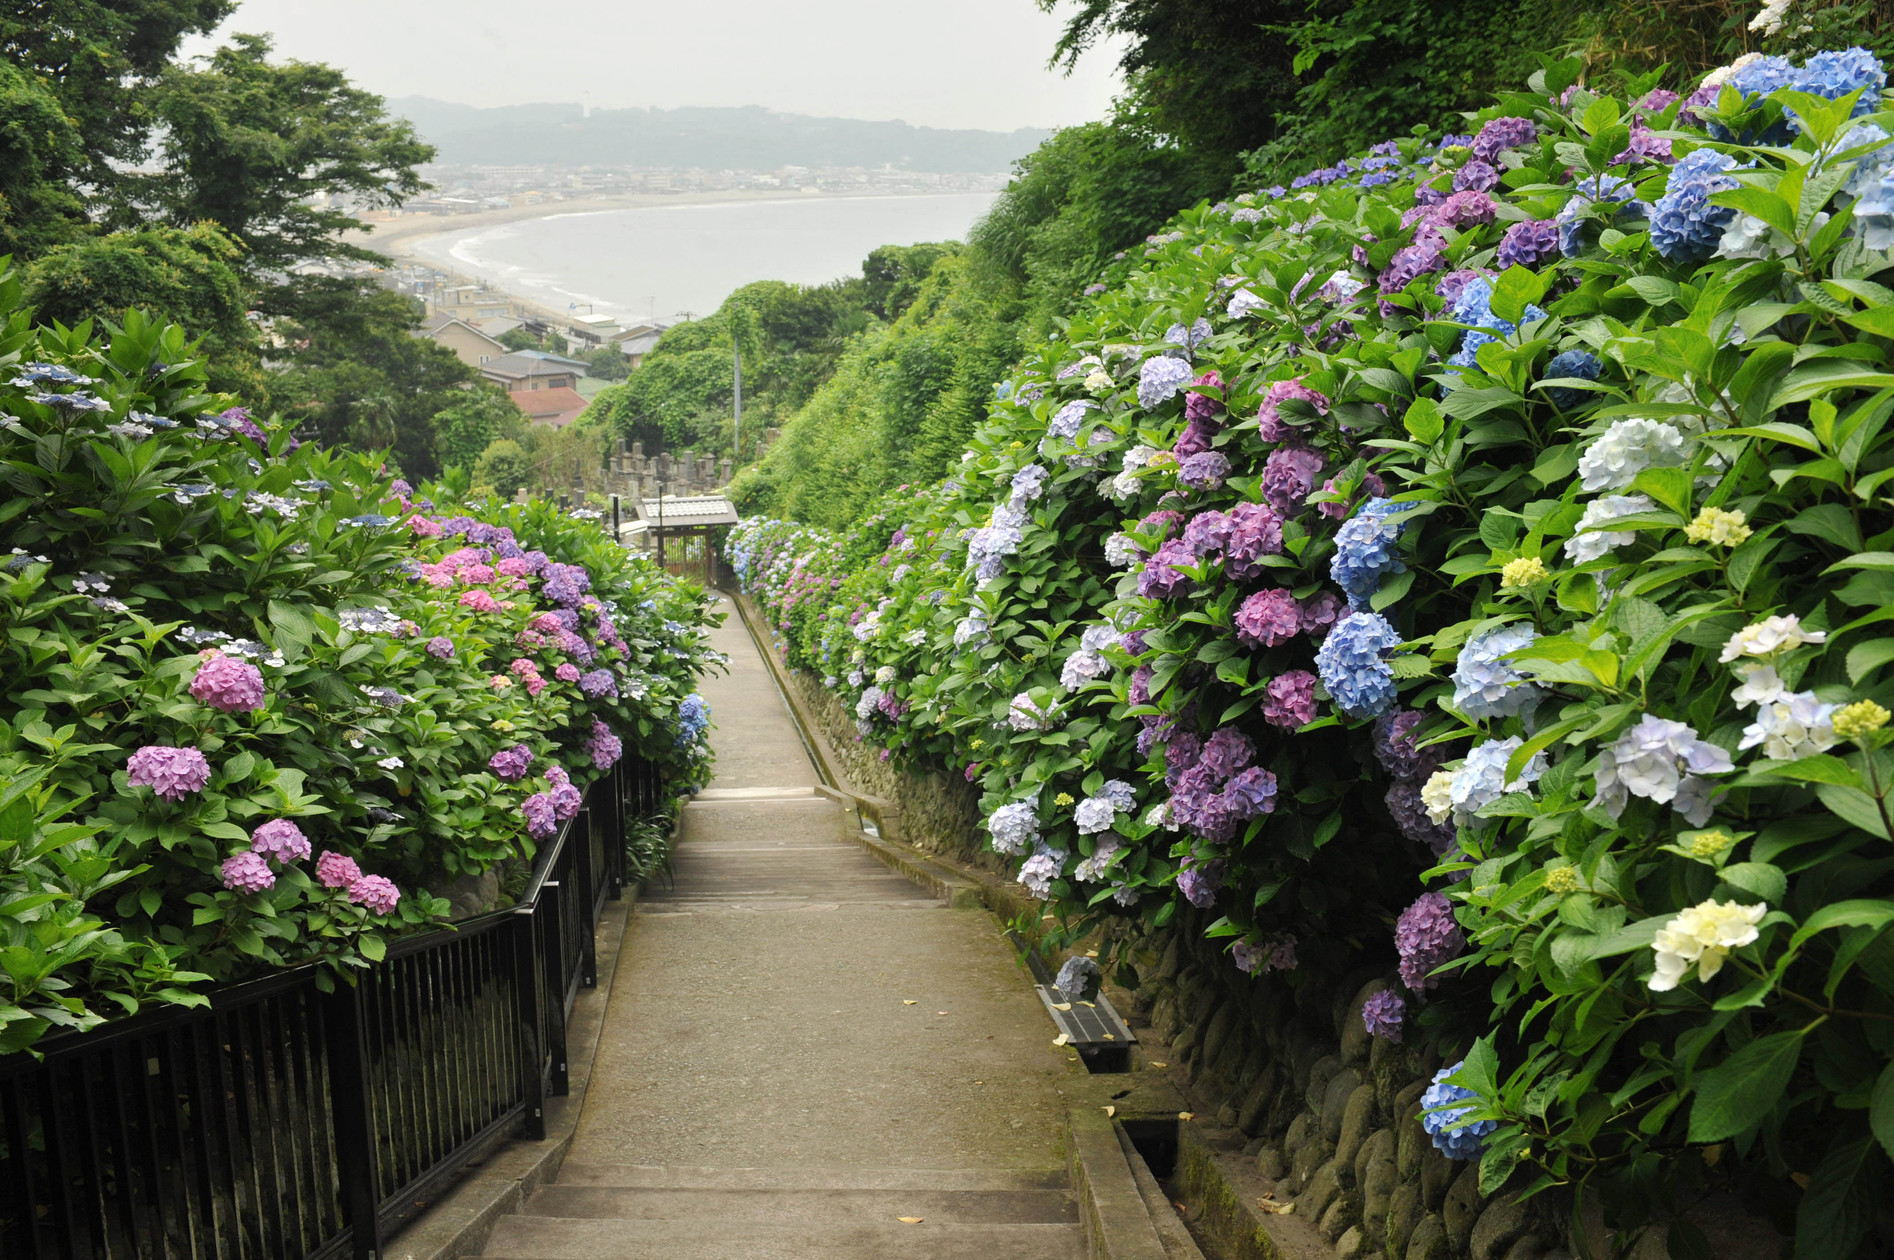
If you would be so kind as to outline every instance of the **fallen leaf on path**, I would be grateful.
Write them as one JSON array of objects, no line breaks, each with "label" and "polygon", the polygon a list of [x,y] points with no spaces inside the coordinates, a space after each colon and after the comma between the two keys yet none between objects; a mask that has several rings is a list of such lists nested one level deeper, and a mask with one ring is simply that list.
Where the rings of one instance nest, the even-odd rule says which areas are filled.
[{"label": "fallen leaf on path", "polygon": [[1267,1195],[1258,1201],[1258,1206],[1268,1214],[1292,1214],[1296,1207],[1293,1201],[1285,1203],[1275,1201],[1273,1195]]},{"label": "fallen leaf on path", "polygon": [[1066,1003],[1054,1003],[1054,1009],[1065,1011],[1071,1010],[1072,1004],[1068,1002]]},{"label": "fallen leaf on path", "polygon": [[946,1011],[938,1011],[937,1014],[939,1016],[946,1016],[950,1013]]},{"label": "fallen leaf on path", "polygon": [[1052,1044],[1056,1047],[1068,1044],[1070,1040],[1069,1035],[1062,1033],[1053,1040]]},{"label": "fallen leaf on path", "polygon": [[984,1081],[980,1080],[977,1080],[973,1083],[976,1085],[984,1085]]},{"label": "fallen leaf on path", "polygon": [[1087,950],[1086,957],[1091,958],[1096,958],[1100,955],[1098,949]]},{"label": "fallen leaf on path", "polygon": [[1148,1066],[1152,1068],[1159,1069],[1166,1068],[1169,1063],[1162,1061],[1149,1061]]},{"label": "fallen leaf on path", "polygon": [[1115,1034],[1103,1033],[1103,1039],[1108,1040],[1115,1040]]},{"label": "fallen leaf on path", "polygon": [[921,1223],[925,1218],[915,1217],[909,1217],[903,1216],[896,1219],[903,1223],[914,1224]]},{"label": "fallen leaf on path", "polygon": [[903,1004],[910,1006],[917,1004],[916,1000],[903,1000]]},{"label": "fallen leaf on path", "polygon": [[1194,1113],[1189,1111],[1182,1111],[1178,1113],[1178,1118],[1183,1121],[1189,1121],[1194,1119]]},{"label": "fallen leaf on path", "polygon": [[1115,1106],[1109,1105],[1105,1105],[1103,1109],[1107,1117],[1110,1118],[1115,1116]]}]

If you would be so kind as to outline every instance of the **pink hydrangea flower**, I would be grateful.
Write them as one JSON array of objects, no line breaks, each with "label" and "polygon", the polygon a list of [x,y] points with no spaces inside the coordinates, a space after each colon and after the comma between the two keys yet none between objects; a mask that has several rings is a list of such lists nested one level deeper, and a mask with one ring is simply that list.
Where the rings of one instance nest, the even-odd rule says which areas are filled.
[{"label": "pink hydrangea flower", "polygon": [[412,535],[421,538],[432,538],[442,536],[442,528],[439,523],[421,515],[417,514],[409,518],[407,525]]},{"label": "pink hydrangea flower", "polygon": [[387,915],[394,911],[400,899],[399,890],[393,882],[384,877],[375,875],[364,875],[352,882],[348,889],[348,899],[377,915]]},{"label": "pink hydrangea flower", "polygon": [[158,796],[175,801],[204,788],[210,778],[210,768],[203,754],[195,748],[180,748],[165,746],[144,746],[133,753],[128,763],[128,782],[132,787],[150,786]]},{"label": "pink hydrangea flower", "polygon": [[262,707],[265,695],[264,679],[257,667],[237,658],[219,655],[206,660],[199,668],[189,687],[190,694],[200,702],[222,711],[231,713],[252,711]]},{"label": "pink hydrangea flower", "polygon": [[1247,597],[1234,618],[1238,641],[1249,647],[1274,647],[1291,639],[1302,630],[1299,605],[1289,591],[1279,587],[1257,592]]},{"label": "pink hydrangea flower", "polygon": [[535,698],[545,689],[548,684],[544,678],[535,674],[526,679],[525,686],[529,696]]},{"label": "pink hydrangea flower", "polygon": [[496,575],[495,570],[490,566],[483,564],[473,564],[462,568],[458,575],[460,582],[467,585],[486,585],[492,582]]},{"label": "pink hydrangea flower", "polygon": [[559,681],[570,683],[578,681],[581,672],[571,662],[563,662],[555,668],[554,675]]},{"label": "pink hydrangea flower", "polygon": [[318,859],[316,865],[317,880],[326,888],[333,889],[347,888],[363,876],[358,864],[351,857],[326,850]]},{"label": "pink hydrangea flower", "polygon": [[472,589],[462,593],[457,602],[462,606],[481,613],[497,612],[500,606],[490,593],[482,589]]},{"label": "pink hydrangea flower", "polygon": [[1272,725],[1286,729],[1295,729],[1314,719],[1316,710],[1314,692],[1316,677],[1308,671],[1295,670],[1286,672],[1272,679],[1266,688],[1262,709],[1264,720]]},{"label": "pink hydrangea flower", "polygon": [[529,650],[536,650],[544,644],[544,636],[537,631],[531,629],[527,629],[519,632],[515,637],[515,646]]},{"label": "pink hydrangea flower", "polygon": [[494,566],[496,573],[509,578],[523,578],[529,575],[531,571],[531,565],[522,557],[510,557],[499,560]]},{"label": "pink hydrangea flower", "polygon": [[306,859],[311,855],[312,845],[297,825],[289,819],[275,819],[264,823],[252,832],[252,851],[266,858],[284,863]]},{"label": "pink hydrangea flower", "polygon": [[510,672],[519,678],[529,678],[537,675],[539,671],[536,663],[530,659],[521,657],[512,661],[509,667]]},{"label": "pink hydrangea flower", "polygon": [[275,876],[264,856],[255,852],[246,851],[226,858],[221,867],[222,881],[226,889],[246,893],[257,893],[266,891],[274,886]]}]

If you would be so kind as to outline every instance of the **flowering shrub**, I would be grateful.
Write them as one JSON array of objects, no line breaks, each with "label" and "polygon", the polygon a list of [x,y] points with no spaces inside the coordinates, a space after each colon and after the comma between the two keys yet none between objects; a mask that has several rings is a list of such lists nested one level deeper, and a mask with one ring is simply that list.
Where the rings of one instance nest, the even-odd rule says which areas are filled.
[{"label": "flowering shrub", "polygon": [[548,505],[448,508],[383,478],[371,460],[320,450],[209,398],[182,331],[133,318],[107,341],[27,325],[13,279],[0,277],[0,307],[12,312],[0,342],[0,456],[9,487],[0,517],[0,930],[6,934],[8,988],[0,991],[0,1051],[26,1047],[53,1025],[83,1028],[147,1001],[191,1002],[193,983],[312,959],[347,968],[382,957],[386,934],[427,927],[448,910],[433,889],[532,853],[549,832],[531,827],[525,800],[544,790],[568,818],[579,787],[630,749],[686,787],[706,771],[702,740],[679,741],[696,676],[711,660],[699,630],[711,619],[705,598]]},{"label": "flowering shrub", "polygon": [[[1202,907],[1241,970],[1298,965],[1301,984],[1337,983],[1368,949],[1402,985],[1364,1014],[1369,1032],[1465,1057],[1430,1092],[1428,1129],[1450,1156],[1480,1159],[1482,1187],[1598,1184],[1614,1224],[1636,1226],[1709,1177],[1724,1178],[1796,1233],[1798,1256],[1847,1256],[1863,1241],[1894,1137],[1894,832],[1890,746],[1894,372],[1889,372],[1894,121],[1876,112],[1885,74],[1855,49],[1805,60],[1753,59],[1682,98],[1644,82],[1622,100],[1576,84],[1577,62],[1552,65],[1457,136],[1396,141],[1282,187],[1185,212],[1008,382],[956,475],[846,540],[778,522],[747,522],[732,534],[745,584],[768,608],[788,657],[857,704],[861,734],[906,762],[959,767],[980,786],[993,844],[1075,932],[1112,914],[1169,923],[1181,899]],[[1129,801],[1101,831],[1096,801],[1110,781]]]}]

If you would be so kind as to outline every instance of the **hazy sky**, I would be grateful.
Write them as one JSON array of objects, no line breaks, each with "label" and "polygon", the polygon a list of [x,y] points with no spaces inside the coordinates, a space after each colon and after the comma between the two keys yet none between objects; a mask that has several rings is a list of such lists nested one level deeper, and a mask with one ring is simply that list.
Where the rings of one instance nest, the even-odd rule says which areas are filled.
[{"label": "hazy sky", "polygon": [[[1064,125],[1101,117],[1114,91],[1115,52],[1094,49],[1069,78],[1044,68],[1062,22],[1027,0],[610,0],[598,4],[537,6],[510,0],[244,0],[226,30],[271,34],[283,56],[331,63],[369,90],[391,97],[419,95],[475,106],[588,99],[594,107],[756,104],[786,112],[869,119],[901,119],[916,125],[992,129]],[[202,40],[187,51],[200,54],[212,45]]]}]

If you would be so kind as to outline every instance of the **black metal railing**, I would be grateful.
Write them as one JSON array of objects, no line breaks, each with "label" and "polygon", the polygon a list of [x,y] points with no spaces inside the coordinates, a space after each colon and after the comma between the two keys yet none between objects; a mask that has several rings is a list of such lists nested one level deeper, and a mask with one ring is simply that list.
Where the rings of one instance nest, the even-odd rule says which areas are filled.
[{"label": "black metal railing", "polygon": [[584,807],[541,853],[519,904],[462,922],[452,930],[401,938],[353,985],[325,984],[318,968],[304,967],[211,991],[209,1009],[166,1008],[41,1043],[42,1058],[19,1054],[0,1061],[0,1257],[69,1260],[378,1258],[387,1234],[504,1134],[545,1137],[545,1101],[567,1090],[566,1025],[579,991],[596,983],[595,929],[605,907],[624,888],[627,826],[664,809],[665,783],[655,766],[625,760],[587,790]]}]

